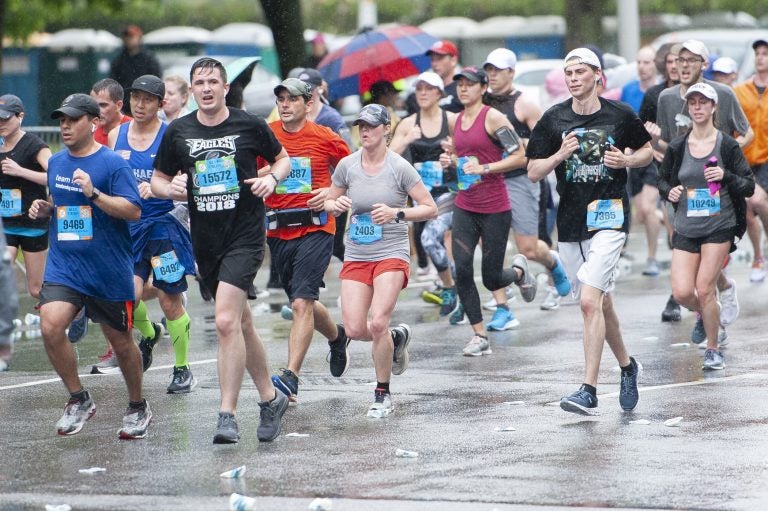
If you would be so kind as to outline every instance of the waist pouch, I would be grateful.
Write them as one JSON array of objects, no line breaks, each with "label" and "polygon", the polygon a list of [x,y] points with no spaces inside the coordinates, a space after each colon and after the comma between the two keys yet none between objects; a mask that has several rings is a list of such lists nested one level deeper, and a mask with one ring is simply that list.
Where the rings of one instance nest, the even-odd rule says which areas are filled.
[{"label": "waist pouch", "polygon": [[295,209],[266,210],[266,217],[267,229],[272,230],[282,228],[313,226],[321,226],[327,224],[328,218],[326,211],[314,211],[308,208],[293,208]]}]

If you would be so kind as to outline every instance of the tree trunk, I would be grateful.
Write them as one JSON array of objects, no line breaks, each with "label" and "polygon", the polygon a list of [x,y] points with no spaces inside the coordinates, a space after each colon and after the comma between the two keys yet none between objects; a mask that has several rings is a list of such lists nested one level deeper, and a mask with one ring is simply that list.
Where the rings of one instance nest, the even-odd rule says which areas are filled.
[{"label": "tree trunk", "polygon": [[306,57],[306,44],[303,36],[304,28],[300,0],[260,0],[266,19],[273,33],[275,47],[279,61],[282,76],[286,76],[289,70],[302,65]]},{"label": "tree trunk", "polygon": [[601,19],[613,6],[613,0],[565,0],[565,16],[567,25],[566,44],[566,51],[588,44],[594,44],[603,47],[604,41]]},{"label": "tree trunk", "polygon": [[6,14],[7,8],[7,4],[6,0],[0,0],[0,76],[4,75],[3,74],[3,41],[5,30]]}]

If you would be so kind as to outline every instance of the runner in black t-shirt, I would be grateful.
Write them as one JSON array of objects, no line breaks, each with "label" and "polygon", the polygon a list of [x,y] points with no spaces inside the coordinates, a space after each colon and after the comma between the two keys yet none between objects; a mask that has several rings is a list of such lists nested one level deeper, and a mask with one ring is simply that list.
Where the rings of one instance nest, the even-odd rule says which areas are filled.
[{"label": "runner in black t-shirt", "polygon": [[[216,59],[202,58],[193,64],[190,74],[192,92],[199,107],[196,113],[177,119],[167,128],[157,156],[151,186],[155,197],[188,201],[193,247],[201,280],[216,299],[215,316],[220,345],[218,363],[221,400],[215,443],[236,443],[240,438],[234,415],[246,365],[261,397],[261,422],[257,434],[260,441],[272,441],[279,435],[282,416],[288,404],[287,396],[274,390],[270,377],[264,347],[254,327],[251,311],[246,301],[263,258],[265,231],[263,198],[273,193],[278,181],[289,175],[290,166],[287,154],[262,118],[225,106],[225,96],[229,87],[224,66]],[[255,163],[259,156],[271,163],[271,174],[257,178]]]},{"label": "runner in black t-shirt", "polygon": [[[533,129],[527,149],[529,177],[536,182],[555,170],[561,198],[557,218],[560,256],[574,290],[579,293],[584,325],[584,347],[586,362],[584,383],[579,390],[561,399],[561,406],[564,410],[591,416],[597,406],[596,387],[604,339],[608,342],[622,369],[620,403],[623,410],[632,410],[638,401],[637,382],[639,365],[626,351],[610,293],[613,289],[616,266],[626,237],[629,206],[626,188],[627,167],[635,168],[647,165],[652,157],[650,138],[642,123],[627,105],[597,96],[597,83],[602,77],[601,65],[596,55],[585,47],[569,52],[564,62],[566,83],[573,97],[550,108]],[[635,150],[633,154],[623,153],[627,147]]]}]

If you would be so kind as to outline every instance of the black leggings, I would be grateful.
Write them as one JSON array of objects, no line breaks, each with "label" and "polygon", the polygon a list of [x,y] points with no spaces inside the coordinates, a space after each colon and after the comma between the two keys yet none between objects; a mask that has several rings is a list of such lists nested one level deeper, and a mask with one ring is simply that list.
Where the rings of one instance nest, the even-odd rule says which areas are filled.
[{"label": "black leggings", "polygon": [[481,270],[483,285],[492,291],[504,288],[514,282],[517,276],[513,268],[503,268],[506,248],[511,222],[511,211],[488,214],[470,212],[454,206],[452,241],[452,247],[456,270],[456,281],[457,291],[470,323],[474,325],[483,321],[479,293],[474,281],[474,271],[473,262],[475,248],[482,237],[482,247]]}]

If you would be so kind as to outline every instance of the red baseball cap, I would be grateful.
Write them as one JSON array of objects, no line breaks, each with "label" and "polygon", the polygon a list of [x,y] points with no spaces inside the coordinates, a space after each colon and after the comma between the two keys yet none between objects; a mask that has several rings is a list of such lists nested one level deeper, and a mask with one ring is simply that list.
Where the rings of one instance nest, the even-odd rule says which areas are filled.
[{"label": "red baseball cap", "polygon": [[441,55],[450,55],[458,58],[458,51],[456,46],[451,42],[446,40],[442,40],[434,43],[431,47],[426,53],[427,56],[433,53]]}]

